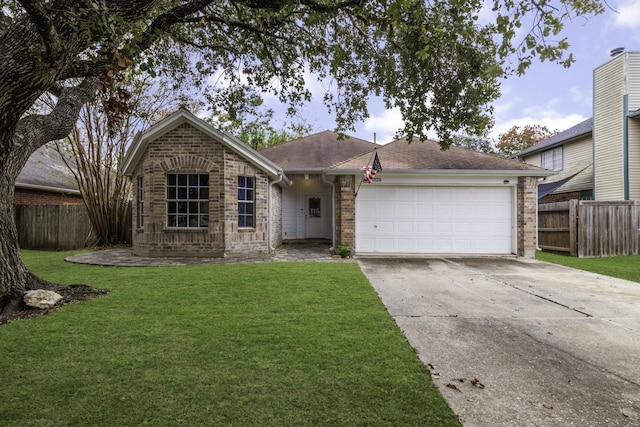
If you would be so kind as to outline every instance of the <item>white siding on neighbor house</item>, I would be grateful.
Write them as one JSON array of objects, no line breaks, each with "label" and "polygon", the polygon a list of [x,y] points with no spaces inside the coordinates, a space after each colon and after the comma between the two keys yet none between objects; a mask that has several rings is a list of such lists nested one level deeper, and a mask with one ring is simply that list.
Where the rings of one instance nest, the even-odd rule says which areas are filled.
[{"label": "white siding on neighbor house", "polygon": [[[566,178],[578,172],[592,163],[592,137],[589,135],[580,139],[563,144],[564,168],[558,174],[549,177],[543,182],[548,183],[556,182]],[[579,174],[557,189],[551,194],[557,194],[588,190],[592,188],[592,176],[591,169],[587,169]],[[541,166],[541,153],[537,152],[529,156],[524,157],[522,161],[537,166]]]},{"label": "white siding on neighbor house", "polygon": [[594,70],[594,128],[593,132],[595,156],[594,172],[595,176],[594,185],[594,195],[597,200],[624,200],[623,149],[624,112],[623,108],[625,59],[627,54],[622,54]]},{"label": "white siding on neighbor house", "polygon": [[[629,196],[630,200],[640,200],[640,116],[629,121],[628,128],[629,158]],[[640,109],[640,52],[628,52],[628,105],[630,113]]]},{"label": "white siding on neighbor house", "polygon": [[640,108],[640,51],[636,51],[634,52],[627,52],[628,61],[627,66],[627,87],[629,98],[629,107],[630,111],[634,111]]},{"label": "white siding on neighbor house", "polygon": [[308,179],[294,177],[292,180],[293,186],[283,189],[282,212],[282,236],[283,240],[293,240],[306,238],[305,221],[305,204],[307,195],[319,195],[323,197],[322,216],[324,219],[324,235],[322,238],[330,239],[332,236],[332,215],[333,209],[331,197],[331,186],[322,182],[316,174]]}]

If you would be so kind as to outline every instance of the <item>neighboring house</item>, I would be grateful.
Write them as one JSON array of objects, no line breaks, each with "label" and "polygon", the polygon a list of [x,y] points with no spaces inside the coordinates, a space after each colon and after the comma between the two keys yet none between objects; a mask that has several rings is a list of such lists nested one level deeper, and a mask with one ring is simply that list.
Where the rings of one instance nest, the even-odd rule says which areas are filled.
[{"label": "neighboring house", "polygon": [[[362,254],[515,254],[532,257],[536,248],[537,183],[540,177],[550,176],[553,172],[519,162],[456,148],[441,151],[437,143],[399,140],[381,147],[355,138],[339,140],[333,132],[324,132],[257,152],[234,137],[219,131],[182,108],[137,136],[125,156],[124,173],[132,177],[136,196],[134,207],[133,254],[149,256],[221,256],[273,251],[285,240],[330,239],[334,246],[345,245]],[[362,181],[362,167],[370,164],[375,150],[383,168],[371,184]]]},{"label": "neighboring house", "polygon": [[41,147],[32,154],[16,180],[14,199],[14,205],[59,205],[84,204],[75,178],[56,149],[54,143],[50,143]]},{"label": "neighboring house", "polygon": [[623,200],[640,200],[640,51],[631,51],[618,54],[594,70],[594,106],[593,117],[549,139],[522,151],[517,157],[530,164],[558,171],[557,175],[547,179],[539,188],[541,201],[560,201],[574,199],[593,199],[602,201]]}]

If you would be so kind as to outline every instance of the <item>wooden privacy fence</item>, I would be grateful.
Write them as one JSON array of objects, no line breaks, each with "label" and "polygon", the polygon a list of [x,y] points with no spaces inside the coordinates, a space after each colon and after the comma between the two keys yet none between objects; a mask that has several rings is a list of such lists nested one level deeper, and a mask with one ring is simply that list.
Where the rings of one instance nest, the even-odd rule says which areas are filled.
[{"label": "wooden privacy fence", "polygon": [[26,249],[70,250],[89,246],[94,243],[91,234],[91,226],[86,207],[82,205],[45,205],[41,206],[27,205],[14,206],[16,223],[20,247]]},{"label": "wooden privacy fence", "polygon": [[538,227],[539,247],[544,250],[567,252],[573,256],[584,257],[603,257],[607,256],[636,254],[640,253],[640,203],[633,201],[584,201],[573,200],[564,202],[540,204],[538,208]]}]

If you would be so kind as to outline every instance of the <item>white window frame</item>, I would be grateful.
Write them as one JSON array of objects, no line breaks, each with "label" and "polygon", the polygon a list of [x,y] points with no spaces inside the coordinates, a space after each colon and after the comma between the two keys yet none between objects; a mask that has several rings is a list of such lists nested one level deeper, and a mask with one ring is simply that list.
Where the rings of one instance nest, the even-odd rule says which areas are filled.
[{"label": "white window frame", "polygon": [[255,217],[256,219],[255,196],[256,178],[252,176],[238,176],[238,229],[254,229],[256,224]]},{"label": "white window frame", "polygon": [[208,228],[209,220],[209,175],[196,173],[168,173],[166,176],[166,183],[165,187],[166,191],[166,228],[171,229],[204,229]]},{"label": "white window frame", "polygon": [[559,146],[549,150],[543,151],[541,154],[541,166],[546,169],[549,169],[555,171],[559,171],[563,170],[564,159],[563,146]]}]

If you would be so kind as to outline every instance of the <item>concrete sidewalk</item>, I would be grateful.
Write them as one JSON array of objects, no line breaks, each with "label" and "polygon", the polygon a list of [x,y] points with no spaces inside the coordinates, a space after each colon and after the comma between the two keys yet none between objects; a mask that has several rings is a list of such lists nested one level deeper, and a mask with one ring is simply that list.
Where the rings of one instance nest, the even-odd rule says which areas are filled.
[{"label": "concrete sidewalk", "polygon": [[359,259],[358,262],[390,313],[420,357],[444,396],[466,426],[640,426],[640,284],[611,278],[532,260],[517,258],[440,258],[436,259]]}]

